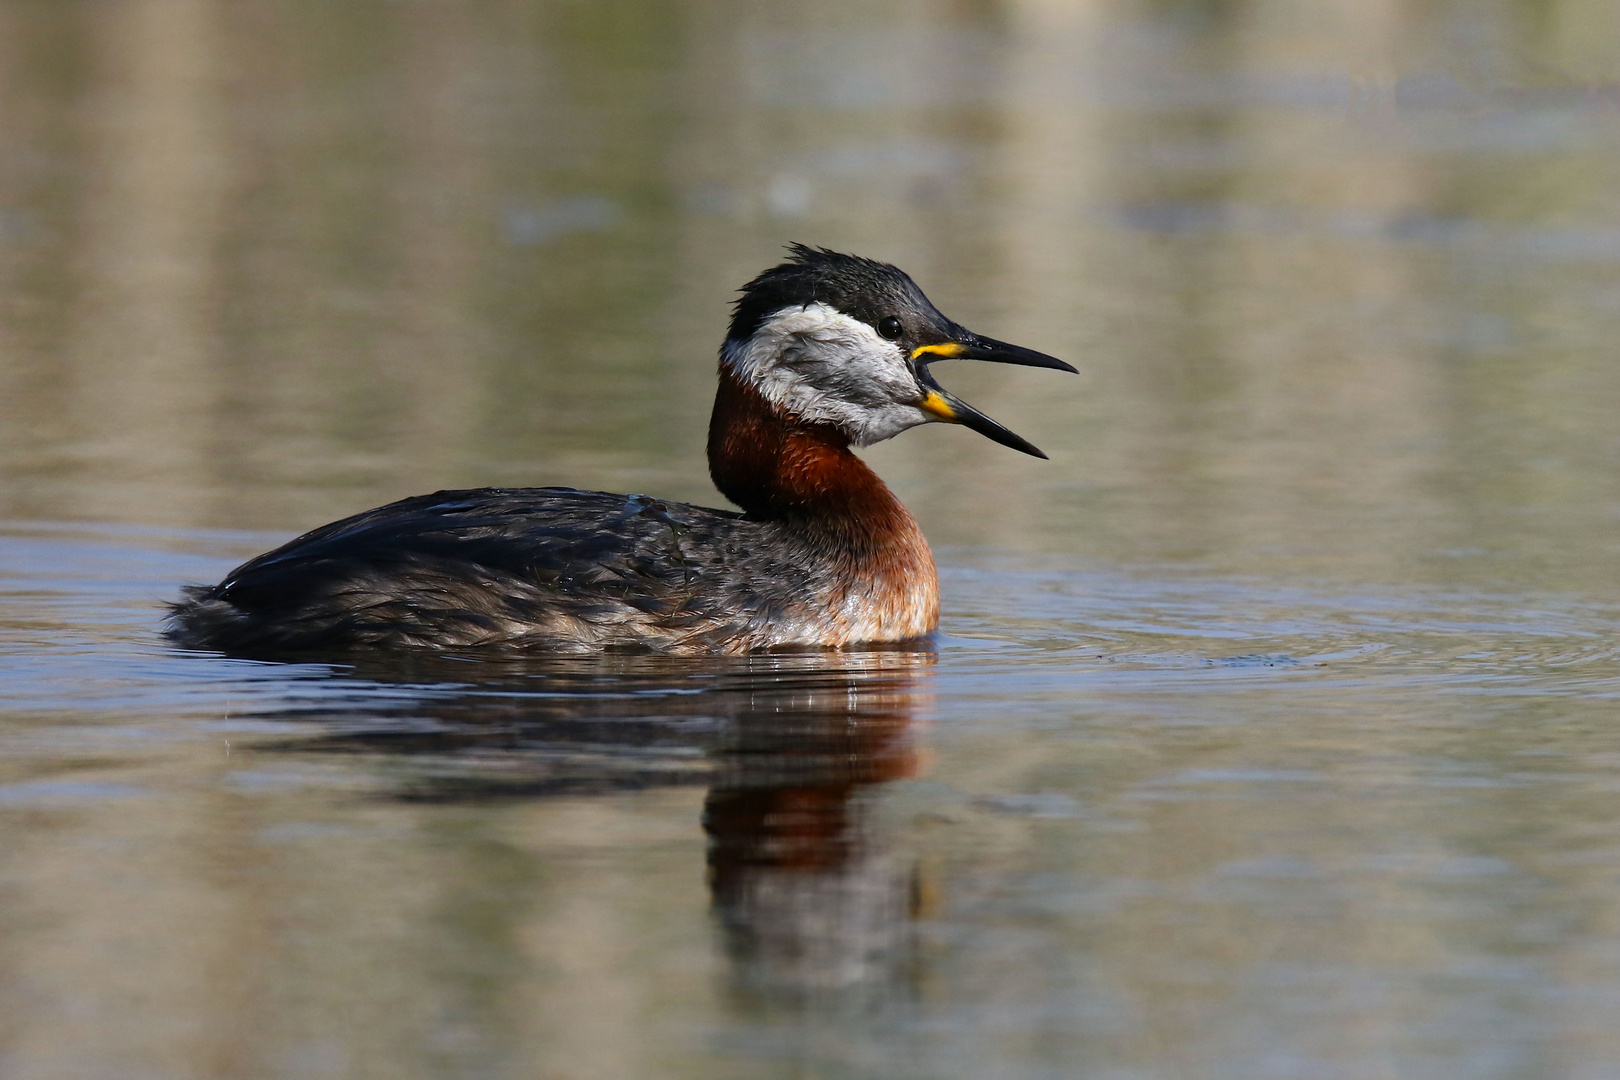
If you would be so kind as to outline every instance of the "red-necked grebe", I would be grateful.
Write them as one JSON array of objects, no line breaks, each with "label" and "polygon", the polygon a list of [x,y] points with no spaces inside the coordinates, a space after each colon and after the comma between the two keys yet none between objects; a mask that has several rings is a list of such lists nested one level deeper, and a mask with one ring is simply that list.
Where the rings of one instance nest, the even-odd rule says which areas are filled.
[{"label": "red-necked grebe", "polygon": [[235,569],[216,587],[190,587],[170,615],[167,632],[180,645],[243,654],[302,653],[383,648],[588,652],[629,648],[684,654],[731,654],[772,647],[834,647],[922,638],[938,626],[938,584],[933,556],[914,518],[853,451],[930,421],[959,423],[1009,447],[1044,458],[1038,449],[941,388],[927,368],[936,359],[970,359],[1073,371],[1068,363],[973,333],[942,315],[903,271],[869,259],[793,245],[791,258],[744,286],[721,351],[718,389],[708,437],[709,470],[717,489],[743,510],[741,514],[645,497],[555,488],[444,491],[403,500],[318,528]]}]

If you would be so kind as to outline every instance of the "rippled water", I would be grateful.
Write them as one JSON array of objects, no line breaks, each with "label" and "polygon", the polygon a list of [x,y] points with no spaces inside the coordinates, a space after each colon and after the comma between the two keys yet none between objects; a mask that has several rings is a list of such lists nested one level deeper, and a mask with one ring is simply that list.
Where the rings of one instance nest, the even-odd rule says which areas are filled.
[{"label": "rippled water", "polygon": [[8,1067],[17,1075],[123,1075],[133,1053],[157,1075],[719,1074],[1360,1076],[1603,1075],[1620,987],[1613,909],[1620,850],[1617,607],[1562,595],[1431,589],[1318,591],[1200,575],[1140,576],[961,551],[948,555],[946,632],[935,651],[768,657],[720,664],[631,659],[492,665],[450,660],[365,670],[246,662],[175,653],[154,636],[152,606],[179,580],[208,577],[258,538],[149,529],[11,526],[0,541],[7,628],[0,668],[6,892]]},{"label": "rippled water", "polygon": [[[898,1077],[1596,1080],[1620,1057],[1620,302],[1620,26],[1603,3],[1209,4],[550,2],[307,5],[283,0],[131,0],[0,6],[0,872],[0,1077]],[[454,485],[567,483],[712,503],[700,451],[727,299],[793,239],[893,259],[965,325],[1075,361],[1082,376],[940,364],[944,381],[1052,454],[1045,464],[939,426],[868,452],[937,546],[946,606],[934,648],[679,663],[651,658],[270,665],[172,649],[157,633],[164,601],[308,527],[392,498]]]}]

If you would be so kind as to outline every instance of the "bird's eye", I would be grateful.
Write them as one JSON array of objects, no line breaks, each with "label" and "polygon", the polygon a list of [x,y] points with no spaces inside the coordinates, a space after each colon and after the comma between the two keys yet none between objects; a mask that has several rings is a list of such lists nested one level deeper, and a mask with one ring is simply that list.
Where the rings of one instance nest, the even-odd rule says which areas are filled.
[{"label": "bird's eye", "polygon": [[893,316],[887,316],[878,322],[876,328],[882,337],[891,341],[899,339],[904,334],[904,329],[899,319]]}]

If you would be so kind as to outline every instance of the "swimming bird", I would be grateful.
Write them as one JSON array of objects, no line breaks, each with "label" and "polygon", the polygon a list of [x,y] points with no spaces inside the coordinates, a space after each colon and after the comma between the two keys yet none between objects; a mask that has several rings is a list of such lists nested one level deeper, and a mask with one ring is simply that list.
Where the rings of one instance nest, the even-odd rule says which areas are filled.
[{"label": "swimming bird", "polygon": [[942,388],[928,369],[935,360],[970,359],[1074,372],[1054,357],[972,333],[941,314],[906,273],[881,261],[795,244],[788,259],[743,286],[720,353],[719,384],[706,443],[712,481],[741,513],[651,498],[557,487],[442,491],[399,501],[315,529],[234,569],[217,586],[191,586],[170,610],[166,633],[180,645],[241,655],[305,654],[378,649],[482,650],[564,653],[634,650],[686,655],[729,654],[783,647],[840,647],[923,638],[938,627],[939,593],[935,561],[914,517],[854,451],[931,421],[960,424],[1010,448],[1044,458],[1040,450]]}]

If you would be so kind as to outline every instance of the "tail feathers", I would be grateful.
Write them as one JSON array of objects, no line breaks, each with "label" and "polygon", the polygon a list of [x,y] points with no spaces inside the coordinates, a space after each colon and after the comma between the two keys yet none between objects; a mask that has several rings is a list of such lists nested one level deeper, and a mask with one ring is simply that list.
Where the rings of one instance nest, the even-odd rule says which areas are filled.
[{"label": "tail feathers", "polygon": [[216,587],[193,585],[182,588],[182,600],[169,604],[163,632],[175,644],[188,648],[216,650],[229,647],[227,643],[238,636],[246,620],[245,614],[230,603],[216,597]]}]

